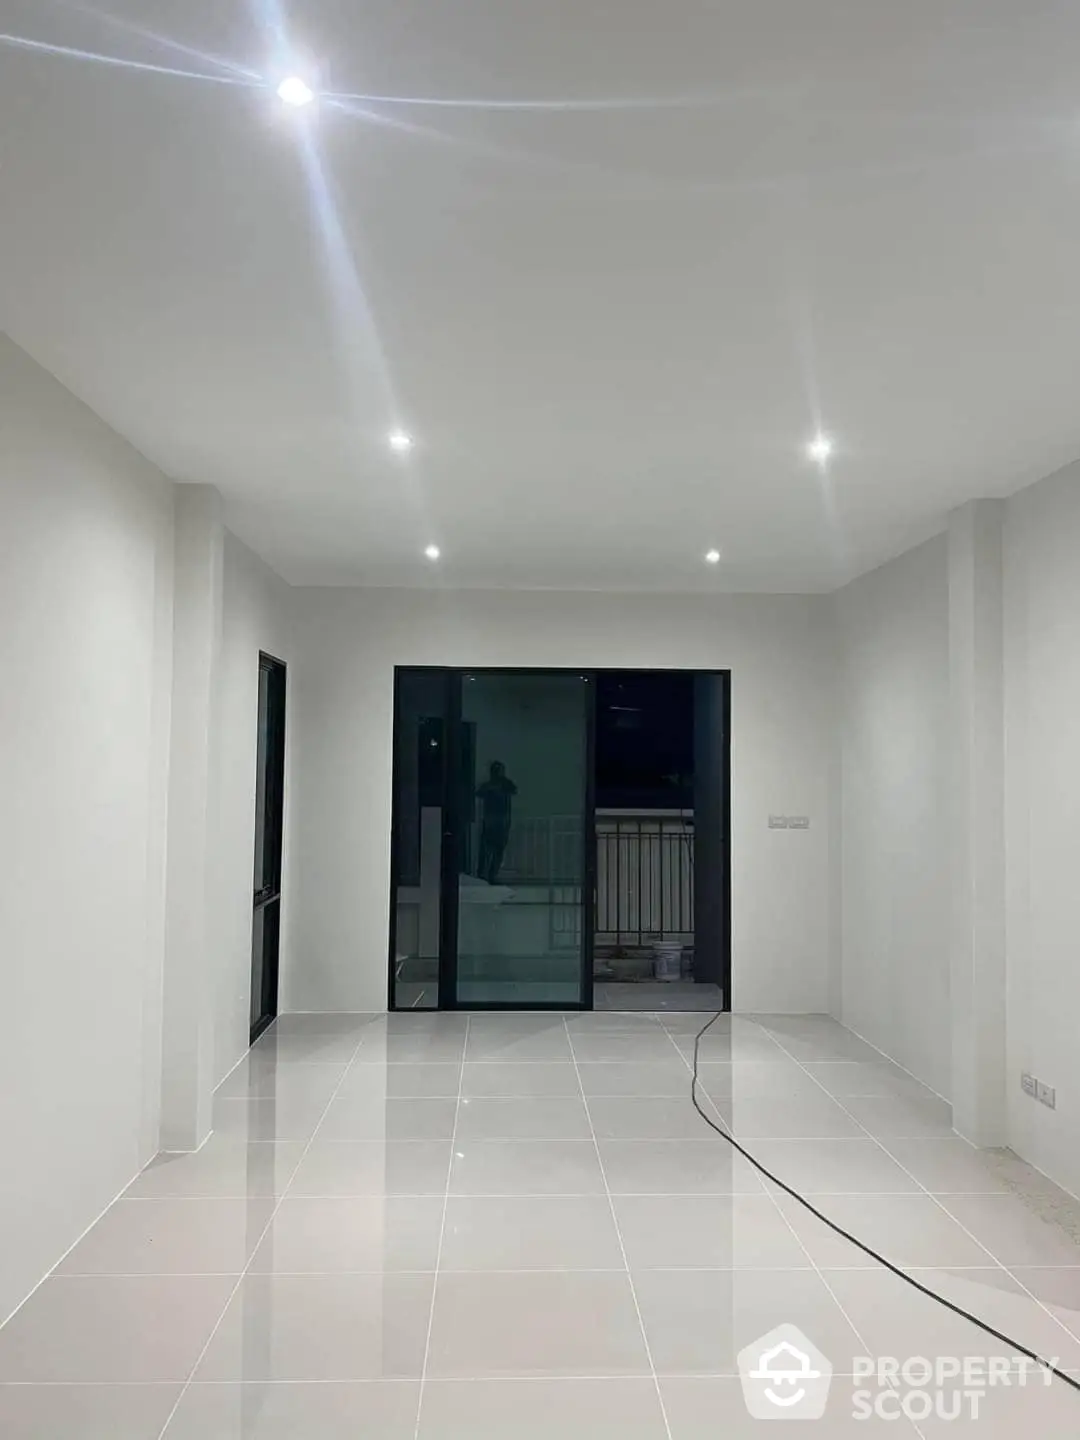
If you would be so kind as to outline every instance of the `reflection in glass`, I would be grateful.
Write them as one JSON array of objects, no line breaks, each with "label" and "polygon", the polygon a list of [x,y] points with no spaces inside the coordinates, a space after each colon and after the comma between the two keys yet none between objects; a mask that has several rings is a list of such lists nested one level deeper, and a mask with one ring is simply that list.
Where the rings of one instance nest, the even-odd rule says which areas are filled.
[{"label": "reflection in glass", "polygon": [[463,819],[459,847],[457,998],[459,1004],[579,1005],[582,1001],[584,928],[582,922],[585,869],[584,823],[586,800],[588,683],[579,675],[539,672],[467,673],[462,683],[460,769]]},{"label": "reflection in glass", "polygon": [[401,670],[398,675],[394,736],[395,756],[394,831],[394,872],[396,877],[392,1004],[398,1008],[437,1008],[440,952],[442,847],[444,828],[446,721],[446,677],[438,673]]}]

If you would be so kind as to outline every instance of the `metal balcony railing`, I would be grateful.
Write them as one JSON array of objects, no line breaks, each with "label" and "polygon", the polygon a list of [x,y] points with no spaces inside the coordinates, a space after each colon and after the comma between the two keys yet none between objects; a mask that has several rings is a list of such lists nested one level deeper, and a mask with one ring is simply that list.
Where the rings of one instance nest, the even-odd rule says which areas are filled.
[{"label": "metal balcony railing", "polygon": [[[692,813],[674,811],[628,812],[606,810],[596,813],[597,868],[595,902],[596,948],[644,948],[659,940],[680,940],[691,944],[694,931],[694,823]],[[556,948],[576,946],[580,941],[580,887],[577,881],[582,869],[582,830],[580,817],[559,816],[539,818],[515,817],[499,879],[508,886],[550,886],[552,942]]]}]

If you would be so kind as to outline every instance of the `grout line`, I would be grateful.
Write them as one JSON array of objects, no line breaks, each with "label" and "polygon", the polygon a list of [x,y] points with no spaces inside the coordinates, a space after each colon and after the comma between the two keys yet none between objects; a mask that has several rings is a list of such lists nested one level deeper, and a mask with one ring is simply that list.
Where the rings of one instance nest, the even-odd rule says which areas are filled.
[{"label": "grout line", "polygon": [[[283,1198],[306,1201],[347,1201],[361,1199],[440,1199],[442,1191],[343,1190],[338,1192],[293,1192]],[[738,1196],[758,1197],[765,1189],[732,1191],[731,1187],[719,1190],[643,1191],[611,1191],[616,1197],[637,1199],[710,1198]],[[516,1191],[464,1191],[452,1198],[474,1199],[553,1198],[594,1198],[600,1192],[578,1191]],[[221,1200],[237,1202],[275,1198],[268,1194],[200,1192],[129,1197],[132,1202],[151,1203],[156,1201]],[[897,1197],[909,1198],[918,1192],[906,1191],[842,1191],[806,1192],[809,1199],[847,1197],[862,1199]],[[1075,1265],[1036,1264],[1018,1268],[1068,1270],[1080,1269],[1079,1260]],[[954,1194],[998,1196],[1003,1192],[947,1192],[945,1199]],[[996,1261],[993,1266],[951,1266],[947,1268],[1006,1268]],[[676,1142],[663,1143],[700,1145],[698,1141]],[[830,1266],[826,1268],[871,1268],[859,1267]],[[606,1142],[604,1143],[649,1143],[653,1142]],[[924,1265],[919,1268],[936,1268]]]},{"label": "grout line", "polygon": [[[580,1382],[605,1383],[630,1380],[647,1381],[650,1377],[642,1373],[610,1373],[562,1375],[546,1374],[497,1375],[457,1375],[432,1379],[431,1384],[452,1386],[497,1383],[531,1384],[549,1382],[557,1385]],[[419,1386],[417,1376],[389,1376],[383,1377],[249,1381],[209,1380],[192,1382],[192,1388],[210,1389],[227,1386],[257,1386],[261,1389],[274,1387],[309,1388],[333,1386],[361,1387],[368,1386]],[[138,1389],[173,1388],[178,1381],[86,1381],[75,1382],[49,1381],[0,1381],[0,1390],[42,1390],[67,1388],[77,1383],[78,1388]],[[659,1379],[718,1379],[739,1381],[738,1370],[687,1370],[669,1371],[661,1369],[657,1374]],[[833,1369],[833,1378],[852,1379],[854,1375],[841,1367]],[[1078,1370],[1065,1367],[1068,1373],[1080,1374]]]},{"label": "grout line", "polygon": [[[776,1213],[806,1257],[811,1271],[815,1273],[860,1344],[865,1355],[870,1356],[873,1352],[865,1337],[838,1297],[804,1242],[780,1205],[778,1198],[767,1184],[763,1183],[763,1190],[771,1202]],[[690,1081],[693,1086],[693,1059],[684,1055]],[[907,1417],[914,1431],[924,1440],[923,1433],[914,1420]],[[729,1133],[734,1133],[721,1115],[720,1120]],[[715,1103],[711,1108],[716,1112]],[[896,1386],[889,1385],[895,1391]],[[740,1135],[740,1143],[744,1143]],[[834,1378],[837,1372],[833,1370]]]},{"label": "grout line", "polygon": [[417,1410],[414,1433],[415,1440],[419,1440],[423,1409],[423,1404],[435,1314],[439,1275],[441,1267],[457,1137],[464,1082],[464,1067],[472,1018],[467,1014],[459,1073],[459,1083],[452,1135],[450,1139],[446,1180],[432,1289],[431,1305],[417,1399]]},{"label": "grout line", "polygon": [[[831,1264],[821,1266],[810,1257],[806,1264],[754,1265],[639,1265],[638,1271],[654,1273],[799,1273],[819,1268],[825,1273],[864,1273],[877,1270],[872,1264],[860,1266]],[[438,1273],[464,1275],[577,1273],[622,1274],[625,1267],[550,1264],[546,1265],[509,1267],[467,1266],[441,1266]],[[72,1281],[128,1279],[227,1279],[242,1276],[243,1272],[233,1271],[107,1271],[66,1274],[59,1278]],[[369,1268],[345,1267],[337,1270],[251,1270],[252,1276],[331,1277],[351,1275],[381,1277],[404,1275],[435,1275],[433,1267]],[[598,1194],[568,1196],[510,1196],[488,1197],[454,1196],[450,1198],[467,1201],[476,1198],[519,1199],[580,1199],[602,1201],[605,1197]],[[949,1272],[966,1271],[976,1274],[996,1272],[1001,1266],[948,1266]],[[773,1196],[747,1195],[658,1197],[663,1198],[688,1198],[762,1200]],[[942,1267],[911,1265],[906,1269],[931,1272]],[[172,1383],[176,1382],[148,1381],[135,1383]]]},{"label": "grout line", "polygon": [[[939,1194],[929,1190],[886,1145],[881,1137],[873,1135],[852,1112],[848,1110],[841,1099],[835,1096],[830,1096],[834,1101],[879,1149],[915,1183],[918,1189],[915,1193],[929,1198],[953,1224],[957,1225],[989,1258],[993,1263],[1012,1279],[1036,1306],[1041,1310],[1074,1342],[1080,1340],[1051,1309],[1038,1298],[1009,1267],[956,1216],[944,1204]],[[782,1048],[819,1087],[826,1095],[830,1094],[821,1083],[807,1070],[806,1065],[789,1051],[778,1041]],[[944,1264],[936,1266],[906,1267],[943,1270],[954,1268]],[[1029,1348],[1039,1353],[1039,1347],[1032,1343]],[[1004,1325],[996,1325],[995,1328],[1005,1331]],[[1056,1357],[1043,1356],[1052,1360]]]},{"label": "grout line", "polygon": [[587,1098],[582,1084],[572,1035],[564,1019],[564,1027],[581,1093],[581,1099],[586,1112],[612,1221],[622,1257],[624,1267],[634,1306],[645,1351],[654,1384],[667,1439],[672,1440],[672,1432],[663,1393],[645,1326],[618,1219],[616,1209],[608,1181]]},{"label": "grout line", "polygon": [[362,1042],[358,1040],[352,1060],[346,1063],[346,1068],[333,1092],[327,1102],[321,1118],[298,1158],[286,1182],[276,1196],[264,1197],[274,1200],[274,1205],[268,1220],[251,1250],[245,1266],[226,1300],[225,1304],[203,1347],[200,1351],[184,1384],[157,1438],[163,1440],[197,1372],[241,1287],[251,1268],[255,1256],[272,1227],[286,1195],[301,1167],[353,1063]]}]

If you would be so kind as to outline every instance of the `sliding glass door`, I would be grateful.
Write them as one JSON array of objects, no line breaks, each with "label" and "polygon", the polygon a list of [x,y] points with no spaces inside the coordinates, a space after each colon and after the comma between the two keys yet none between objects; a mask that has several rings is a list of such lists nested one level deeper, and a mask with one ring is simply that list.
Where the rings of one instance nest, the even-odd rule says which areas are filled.
[{"label": "sliding glass door", "polygon": [[594,684],[589,676],[559,670],[399,670],[396,678],[391,999],[393,1008],[583,1008],[591,1005],[592,825],[591,744]]},{"label": "sliding glass door", "polygon": [[476,785],[465,815],[457,883],[456,952],[456,1003],[465,1006],[480,1004],[578,1006],[582,1004],[585,928],[583,917],[586,880],[587,754],[588,680],[574,673],[468,672],[463,679],[461,701],[462,734],[468,734],[475,758]]}]

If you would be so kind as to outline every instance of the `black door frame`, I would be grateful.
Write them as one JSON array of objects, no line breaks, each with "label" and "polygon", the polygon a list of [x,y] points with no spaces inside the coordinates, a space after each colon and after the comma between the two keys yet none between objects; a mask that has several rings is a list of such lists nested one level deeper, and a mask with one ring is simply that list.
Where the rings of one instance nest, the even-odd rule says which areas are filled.
[{"label": "black door frame", "polygon": [[[264,918],[260,1013],[250,1021],[250,1043],[254,1043],[278,1015],[278,1007],[283,843],[287,668],[282,660],[260,651],[258,664],[260,679],[264,672],[267,677],[267,729],[264,778],[265,798],[264,815],[255,814],[255,825],[265,822],[262,853],[271,857],[269,884],[253,887],[253,916],[261,911]],[[254,1010],[255,965],[253,954],[250,1010]],[[254,926],[251,946],[254,950]],[[267,947],[268,925],[270,942]]]},{"label": "black door frame", "polygon": [[586,749],[584,810],[585,846],[583,886],[581,1003],[574,1006],[556,1003],[508,1004],[492,1002],[457,1003],[457,972],[460,821],[458,803],[456,765],[448,758],[444,763],[439,975],[438,980],[438,1011],[591,1011],[594,1007],[594,960],[597,876],[596,792],[596,681],[599,671],[626,670],[721,675],[725,678],[723,735],[724,789],[721,802],[724,828],[724,944],[721,959],[721,986],[725,1012],[732,1009],[731,691],[732,671],[682,667],[602,666],[584,670],[578,667],[526,666],[468,666],[464,667],[395,665],[393,678],[392,751],[392,794],[388,960],[388,1010],[397,1011],[395,990],[398,872],[394,809],[399,791],[399,750],[396,742],[400,680],[403,673],[446,676],[445,756],[459,755],[462,717],[462,683],[465,675],[579,675],[589,687],[586,711]]}]

